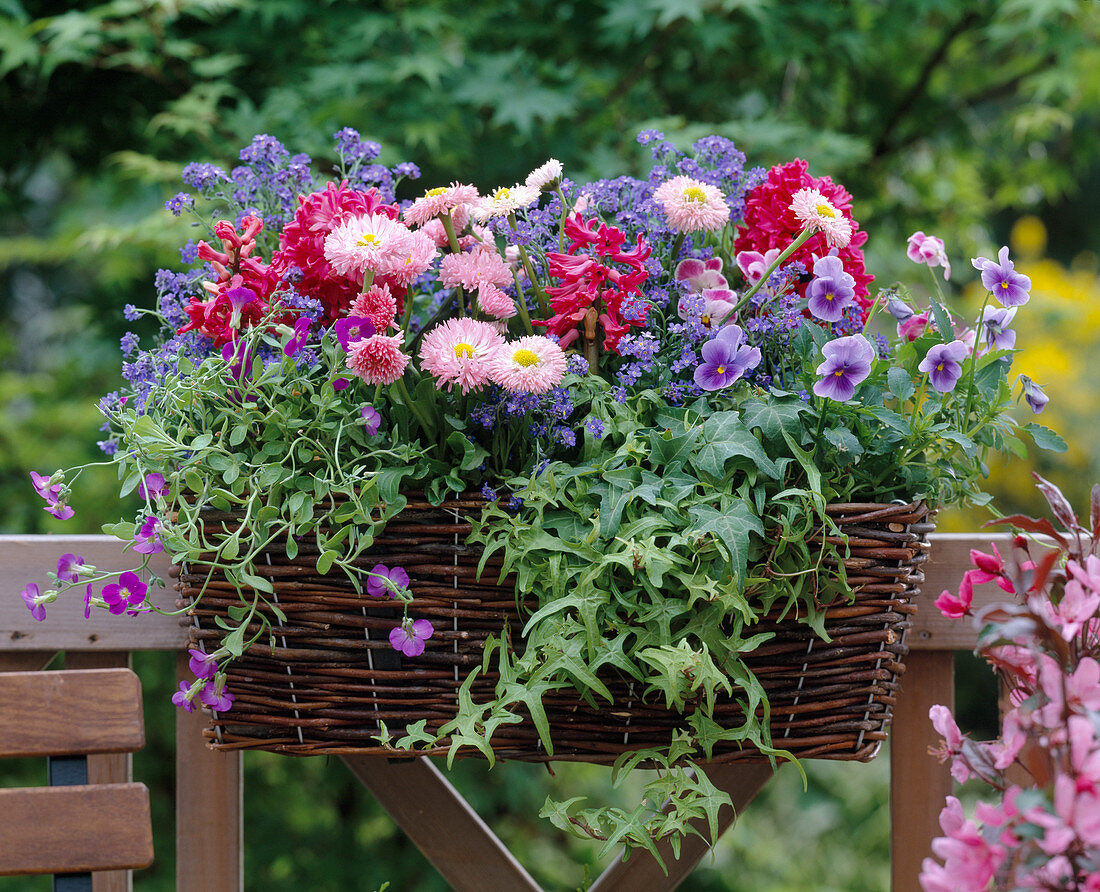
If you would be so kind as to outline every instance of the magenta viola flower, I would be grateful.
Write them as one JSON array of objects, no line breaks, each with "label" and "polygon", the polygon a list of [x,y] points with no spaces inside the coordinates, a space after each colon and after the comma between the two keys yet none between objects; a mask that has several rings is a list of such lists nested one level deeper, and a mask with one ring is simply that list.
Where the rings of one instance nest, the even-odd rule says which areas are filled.
[{"label": "magenta viola flower", "polygon": [[962,373],[961,363],[968,355],[969,349],[966,343],[960,340],[955,340],[948,344],[939,344],[932,347],[918,366],[919,370],[929,374],[932,385],[938,392],[945,393],[953,391]]},{"label": "magenta viola flower", "polygon": [[949,280],[951,270],[944,243],[940,238],[926,235],[921,231],[917,231],[908,238],[907,257],[917,263],[926,263],[930,268],[943,267],[945,281]]},{"label": "magenta viola flower", "polygon": [[306,343],[309,336],[311,323],[309,319],[305,317],[300,317],[295,321],[293,334],[284,347],[284,354],[288,357],[292,357],[302,350]]},{"label": "magenta viola flower", "polygon": [[138,606],[144,601],[148,591],[148,587],[137,574],[130,570],[121,574],[117,583],[108,584],[102,589],[101,596],[112,614],[119,615],[131,608]]},{"label": "magenta viola flower", "polygon": [[[252,287],[242,285],[231,287],[223,292],[224,297],[228,299],[231,306],[231,315],[229,323],[229,328],[236,329],[240,328],[242,311],[249,304],[260,301],[260,297]],[[233,277],[237,281],[242,281],[237,277]]]},{"label": "magenta viola flower", "polygon": [[381,564],[376,564],[371,570],[366,583],[367,593],[376,598],[394,597],[396,592],[408,589],[410,580],[406,571],[400,567],[389,568]]},{"label": "magenta viola flower", "polygon": [[83,598],[84,614],[84,619],[90,619],[92,606],[93,590],[93,584],[88,584]]},{"label": "magenta viola flower", "polygon": [[728,325],[720,330],[715,338],[703,344],[700,351],[704,362],[695,369],[694,376],[695,383],[704,390],[713,391],[727,387],[761,362],[761,351],[744,343],[744,333],[738,325]]},{"label": "magenta viola flower", "polygon": [[46,501],[45,511],[60,520],[66,520],[74,516],[75,512],[65,503],[62,493],[64,488],[62,484],[49,485],[52,478],[40,475],[32,471],[30,475],[36,492]]},{"label": "magenta viola flower", "polygon": [[192,673],[199,679],[212,679],[218,670],[217,655],[207,654],[201,650],[192,648],[188,651],[190,655],[189,666]]},{"label": "magenta viola flower", "polygon": [[389,637],[391,645],[406,656],[411,657],[419,656],[425,649],[425,641],[433,635],[434,629],[430,621],[423,619],[411,620],[406,617],[400,625],[391,630]]},{"label": "magenta viola flower", "polygon": [[378,432],[381,421],[381,416],[373,406],[364,406],[361,410],[361,416],[367,436],[373,436]]},{"label": "magenta viola flower", "polygon": [[148,516],[141,525],[132,543],[132,547],[135,552],[142,554],[155,554],[164,551],[159,535],[160,520],[154,516]]},{"label": "magenta viola flower", "polygon": [[372,336],[376,333],[374,325],[368,317],[349,316],[335,321],[333,329],[342,348],[347,351],[352,343]]},{"label": "magenta viola flower", "polygon": [[832,253],[815,261],[813,268],[814,278],[807,288],[808,309],[816,318],[830,322],[838,322],[843,316],[844,310],[855,303],[855,279],[844,271],[843,263],[833,249]]},{"label": "magenta viola flower", "polygon": [[1013,307],[1023,305],[1028,301],[1031,282],[1029,277],[1015,271],[1013,262],[1008,258],[1009,249],[1006,245],[999,250],[997,262],[981,257],[972,259],[972,266],[981,272],[981,279],[984,287],[1005,307]]},{"label": "magenta viola flower", "polygon": [[835,339],[825,344],[823,348],[824,361],[816,369],[817,374],[823,376],[813,387],[814,393],[819,396],[842,402],[852,398],[857,385],[867,378],[876,355],[874,347],[864,336],[858,334]]},{"label": "magenta viola flower", "polygon": [[139,496],[144,499],[150,499],[167,496],[168,488],[164,475],[158,472],[153,472],[145,475],[143,480],[139,483],[137,488]]},{"label": "magenta viola flower", "polygon": [[185,681],[179,682],[179,690],[172,695],[171,699],[172,703],[190,713],[196,709],[191,694],[191,685]]},{"label": "magenta viola flower", "polygon": [[40,622],[45,619],[45,607],[37,584],[31,583],[26,586],[21,592],[21,596],[30,611],[32,616],[35,620]]},{"label": "magenta viola flower", "polygon": [[84,565],[84,560],[82,556],[77,555],[70,553],[65,553],[58,560],[56,576],[59,582],[77,583],[79,580],[79,575],[78,570]]},{"label": "magenta viola flower", "polygon": [[1041,413],[1048,403],[1050,398],[1042,387],[1027,376],[1020,375],[1020,379],[1023,390],[1023,394],[1026,401],[1034,413],[1038,414]]},{"label": "magenta viola flower", "polygon": [[335,391],[339,392],[347,388],[350,383],[350,379],[339,377],[332,381],[332,386]]},{"label": "magenta viola flower", "polygon": [[222,357],[226,362],[230,363],[229,370],[232,377],[239,382],[252,373],[253,358],[248,346],[244,341],[231,341],[223,345],[221,352]]},{"label": "magenta viola flower", "polygon": [[209,681],[199,692],[199,698],[204,705],[217,712],[224,712],[230,710],[235,699],[234,695],[223,687],[219,690],[218,684]]}]

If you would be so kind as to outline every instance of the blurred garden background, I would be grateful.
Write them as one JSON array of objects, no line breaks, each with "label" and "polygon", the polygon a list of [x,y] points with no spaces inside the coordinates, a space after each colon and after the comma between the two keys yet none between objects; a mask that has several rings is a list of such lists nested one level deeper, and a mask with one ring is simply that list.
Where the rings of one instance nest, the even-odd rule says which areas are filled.
[{"label": "blurred garden background", "polygon": [[[1010,244],[1019,269],[1033,278],[1032,299],[1019,315],[1018,369],[1044,386],[1052,399],[1041,420],[1070,442],[1068,454],[998,460],[991,469],[999,511],[1040,512],[1029,471],[1052,478],[1081,506],[1100,475],[1100,404],[1092,375],[1100,360],[1100,4],[1094,0],[848,0],[576,0],[384,0],[116,0],[108,3],[0,2],[0,533],[92,532],[120,515],[110,468],[78,490],[75,519],[63,527],[42,511],[26,475],[97,458],[98,398],[117,386],[123,333],[149,334],[121,315],[124,304],[149,305],[155,271],[180,265],[179,247],[197,235],[163,203],[183,187],[179,172],[188,161],[212,161],[228,170],[254,133],[267,133],[331,166],[333,133],[346,125],[383,144],[382,162],[415,161],[423,177],[402,187],[406,198],[460,175],[484,189],[512,183],[552,156],[577,180],[648,170],[636,133],[656,127],[682,148],[709,132],[732,138],[757,166],[805,157],[814,176],[829,174],[853,192],[855,216],[871,235],[865,250],[880,287],[901,279],[929,287],[928,270],[904,259],[906,236],[918,229],[944,238],[952,265],[950,306],[962,319],[976,316],[981,300],[969,259]],[[246,755],[246,873],[249,890],[442,889],[442,882],[340,763]],[[795,772],[785,770],[683,888],[695,890],[882,890],[889,884],[887,760],[866,765],[811,765],[808,793]],[[505,765],[490,771],[471,760],[452,773],[456,783],[538,878],[552,889],[582,889],[601,869],[592,844],[566,839],[536,817],[546,794],[615,797],[604,769]],[[139,654],[136,669],[162,689],[146,715],[151,740],[135,771],[155,792],[158,864],[138,877],[141,890],[173,887],[171,660]],[[989,679],[970,666],[959,700],[977,733],[989,722]],[[976,530],[989,513],[942,514],[941,529]],[[43,888],[22,880],[0,880],[0,889]]]}]

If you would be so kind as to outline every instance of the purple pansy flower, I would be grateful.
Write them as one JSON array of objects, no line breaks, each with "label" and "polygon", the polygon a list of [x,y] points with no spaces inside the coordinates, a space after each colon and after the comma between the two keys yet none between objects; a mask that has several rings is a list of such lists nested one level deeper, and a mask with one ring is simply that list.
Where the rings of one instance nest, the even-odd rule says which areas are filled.
[{"label": "purple pansy flower", "polygon": [[391,645],[406,656],[411,657],[418,656],[423,653],[425,646],[424,642],[433,635],[434,629],[430,621],[423,619],[411,620],[406,617],[400,625],[391,630],[389,637]]},{"label": "purple pansy flower", "polygon": [[195,705],[190,695],[190,689],[191,685],[185,681],[179,682],[179,690],[171,696],[171,700],[173,704],[180,707],[189,713],[195,711]]},{"label": "purple pansy flower", "polygon": [[1027,376],[1021,375],[1020,380],[1023,390],[1023,394],[1026,401],[1034,413],[1038,414],[1041,413],[1048,403],[1050,399],[1043,388]]},{"label": "purple pansy flower", "polygon": [[139,496],[144,499],[151,499],[159,496],[162,497],[166,496],[168,492],[168,487],[163,474],[158,472],[153,472],[145,475],[143,480],[139,483],[137,488]]},{"label": "purple pansy flower", "polygon": [[223,712],[227,711],[231,708],[235,698],[229,691],[223,688],[219,691],[216,683],[212,682],[208,682],[202,689],[199,694],[199,698],[204,705],[217,712]]},{"label": "purple pansy flower", "polygon": [[981,257],[972,259],[972,266],[981,272],[981,279],[984,287],[1005,307],[1013,307],[1023,305],[1028,301],[1031,282],[1029,277],[1015,271],[1013,262],[1008,258],[1009,249],[1006,245],[999,250],[997,262]]},{"label": "purple pansy flower", "polygon": [[906,322],[914,316],[915,312],[908,304],[895,294],[890,296],[886,308],[889,313],[897,322],[900,325]]},{"label": "purple pansy flower", "polygon": [[128,571],[121,574],[117,583],[108,584],[102,589],[101,596],[112,614],[119,615],[126,612],[128,608],[135,607],[143,602],[148,591],[148,586],[133,571]]},{"label": "purple pansy flower", "polygon": [[366,583],[367,593],[376,598],[388,597],[393,598],[396,590],[406,590],[409,586],[409,577],[406,571],[400,567],[389,568],[381,564],[376,564],[371,570]]},{"label": "purple pansy flower", "polygon": [[945,281],[949,280],[951,270],[944,243],[940,238],[926,235],[921,231],[917,231],[908,238],[907,257],[917,263],[925,263],[931,268],[939,266],[944,267],[944,277]]},{"label": "purple pansy flower", "polygon": [[833,253],[815,260],[813,268],[814,278],[806,290],[809,311],[817,318],[829,322],[836,322],[842,319],[846,308],[855,303],[855,279],[844,271],[841,259]]},{"label": "purple pansy flower", "polygon": [[966,343],[960,340],[955,340],[948,344],[939,344],[932,347],[917,368],[929,374],[933,388],[942,393],[952,392],[962,374],[962,361],[966,359],[969,349]]},{"label": "purple pansy flower", "polygon": [[311,322],[308,318],[303,316],[298,318],[294,324],[294,331],[292,336],[284,347],[284,354],[288,357],[292,357],[302,350],[308,340]]},{"label": "purple pansy flower", "polygon": [[347,351],[351,343],[375,335],[375,328],[369,317],[349,316],[338,320],[333,324],[333,329],[342,348]]},{"label": "purple pansy flower", "polygon": [[381,416],[374,407],[368,405],[361,408],[361,415],[366,433],[370,436],[377,434],[381,421]]},{"label": "purple pansy flower", "polygon": [[199,679],[209,679],[213,678],[218,669],[217,659],[216,655],[207,654],[200,650],[192,648],[187,652],[191,655],[189,661],[189,667],[192,673]]},{"label": "purple pansy flower", "polygon": [[65,553],[58,560],[56,576],[59,582],[75,583],[79,581],[79,574],[75,568],[83,567],[84,561],[83,557],[70,553]]},{"label": "purple pansy flower", "polygon": [[825,344],[823,348],[824,361],[816,369],[817,374],[823,376],[813,387],[813,392],[819,396],[842,402],[852,398],[857,385],[867,378],[876,355],[874,347],[864,336],[857,334],[835,339]]},{"label": "purple pansy flower", "polygon": [[155,554],[164,551],[159,535],[160,520],[154,516],[148,516],[144,521],[135,536],[132,545],[134,552],[142,554]]},{"label": "purple pansy flower", "polygon": [[1005,350],[1012,349],[1016,342],[1016,333],[1008,327],[1011,323],[1017,311],[1018,307],[986,307],[977,322],[978,336],[983,344],[980,352],[984,353],[990,350]]},{"label": "purple pansy flower", "polygon": [[761,354],[758,348],[743,344],[744,334],[739,326],[732,324],[723,328],[715,338],[703,344],[700,351],[704,362],[694,370],[694,381],[700,388],[710,391],[722,389],[742,377],[746,371],[756,367],[761,362]]},{"label": "purple pansy flower", "polygon": [[30,611],[32,616],[35,620],[40,622],[45,619],[45,605],[39,601],[40,596],[38,584],[30,583],[21,592],[22,598]]}]

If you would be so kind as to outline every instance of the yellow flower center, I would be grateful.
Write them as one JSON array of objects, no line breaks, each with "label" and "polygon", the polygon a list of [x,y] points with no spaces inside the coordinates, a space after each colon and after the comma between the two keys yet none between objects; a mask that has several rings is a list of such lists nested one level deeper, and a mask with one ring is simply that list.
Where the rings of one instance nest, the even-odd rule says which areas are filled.
[{"label": "yellow flower center", "polygon": [[826,300],[831,301],[834,299],[834,294],[830,292],[825,295]]},{"label": "yellow flower center", "polygon": [[699,202],[705,202],[706,198],[706,194],[702,188],[696,185],[692,185],[684,189],[682,196],[686,201]]},{"label": "yellow flower center", "polygon": [[716,367],[716,373],[720,375],[725,373],[725,367],[724,365],[720,365]]},{"label": "yellow flower center", "polygon": [[501,187],[494,192],[493,199],[499,201],[504,201],[510,199],[510,190],[506,187]]},{"label": "yellow flower center", "polygon": [[445,187],[436,187],[426,191],[425,196],[427,198],[435,197],[440,195],[447,191]]},{"label": "yellow flower center", "polygon": [[513,361],[517,364],[523,367],[528,367],[538,365],[540,360],[536,353],[526,348],[521,348],[513,353]]},{"label": "yellow flower center", "polygon": [[358,240],[357,244],[361,246],[368,247],[379,244],[380,240],[374,233],[365,233]]},{"label": "yellow flower center", "polygon": [[940,362],[937,366],[937,371],[943,371],[944,369],[944,363]]},{"label": "yellow flower center", "polygon": [[834,372],[835,377],[842,377],[844,373],[844,369],[839,369]]},{"label": "yellow flower center", "polygon": [[475,351],[472,345],[465,343],[459,343],[454,346],[454,351],[457,359],[473,358],[475,354]]},{"label": "yellow flower center", "polygon": [[709,314],[704,313],[701,317],[700,321],[704,326],[708,326],[712,323]]},{"label": "yellow flower center", "polygon": [[999,284],[1001,288],[1006,290],[1009,288],[1009,284],[1007,282],[1003,282]]},{"label": "yellow flower center", "polygon": [[828,204],[824,203],[819,203],[815,209],[818,215],[830,218],[836,218],[837,216],[836,210]]}]

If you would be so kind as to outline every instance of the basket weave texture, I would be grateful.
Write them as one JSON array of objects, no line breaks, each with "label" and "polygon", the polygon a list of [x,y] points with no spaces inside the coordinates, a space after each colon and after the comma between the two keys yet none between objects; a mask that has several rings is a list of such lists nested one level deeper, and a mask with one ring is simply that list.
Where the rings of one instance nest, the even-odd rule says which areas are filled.
[{"label": "basket weave texture", "polygon": [[[524,624],[509,580],[496,586],[501,561],[490,559],[480,582],[476,577],[481,550],[464,544],[472,526],[464,519],[485,505],[479,498],[458,499],[437,507],[413,497],[359,562],[366,570],[378,563],[406,568],[414,597],[409,616],[429,619],[436,629],[421,657],[406,658],[392,648],[387,636],[403,615],[400,604],[357,594],[342,572],[320,577],[315,568],[317,552],[304,540],[294,561],[274,549],[257,562],[258,574],[268,576],[287,623],[273,627],[274,649],[266,635],[229,667],[227,685],[237,698],[230,712],[214,714],[205,736],[215,749],[255,748],[295,755],[355,753],[395,754],[376,740],[382,721],[396,738],[404,726],[424,718],[435,729],[454,716],[458,688],[471,668],[481,663],[484,639],[509,627],[514,638]],[[826,611],[827,643],[796,620],[768,617],[752,631],[774,631],[776,636],[745,659],[770,696],[772,744],[799,757],[865,761],[873,757],[886,735],[906,648],[905,639],[928,552],[926,537],[933,527],[927,505],[917,504],[834,504],[825,509],[848,538],[848,557],[843,561],[854,600],[840,599]],[[498,727],[491,745],[499,758],[532,761],[564,760],[611,764],[623,752],[667,744],[684,722],[656,693],[642,700],[642,686],[624,679],[604,678],[616,701],[589,706],[573,690],[550,693],[544,701],[554,745],[553,757],[548,756],[531,721]],[[222,634],[214,617],[241,602],[229,582],[215,574],[192,613],[191,646],[213,650]],[[713,762],[760,762],[766,758],[753,747],[721,742],[714,749]],[[723,727],[739,727],[745,719],[737,702],[719,699],[714,718]],[[182,571],[178,586],[182,605],[195,600],[207,577]],[[497,677],[490,671],[475,680],[474,700],[489,700]],[[231,524],[234,517],[210,512],[207,521]]]}]

